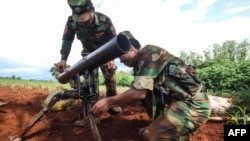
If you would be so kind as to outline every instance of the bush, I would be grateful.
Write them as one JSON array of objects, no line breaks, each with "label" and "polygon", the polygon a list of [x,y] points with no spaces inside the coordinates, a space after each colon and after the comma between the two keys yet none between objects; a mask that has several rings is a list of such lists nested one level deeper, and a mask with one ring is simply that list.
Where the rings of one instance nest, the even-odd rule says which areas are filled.
[{"label": "bush", "polygon": [[200,78],[205,86],[205,87],[209,89],[218,91],[219,90],[223,90],[227,89],[234,90],[239,90],[240,87],[246,84],[250,85],[250,61],[243,61],[241,62],[228,62],[221,64],[215,64],[212,66],[207,67],[199,70],[197,70]]},{"label": "bush", "polygon": [[[117,72],[116,75],[116,80],[117,86],[125,87],[129,87],[130,86],[132,82],[134,77],[133,76],[130,72]],[[99,85],[104,85],[104,77],[102,73],[99,73]]]}]

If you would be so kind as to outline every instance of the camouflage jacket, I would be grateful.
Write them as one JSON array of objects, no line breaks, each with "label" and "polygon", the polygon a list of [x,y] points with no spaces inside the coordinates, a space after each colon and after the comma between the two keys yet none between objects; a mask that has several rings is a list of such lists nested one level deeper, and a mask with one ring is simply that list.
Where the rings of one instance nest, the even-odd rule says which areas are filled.
[{"label": "camouflage jacket", "polygon": [[[200,81],[198,80],[187,72],[187,66],[184,61],[177,57],[171,54],[164,49],[156,46],[151,45],[147,45],[139,51],[134,63],[134,80],[132,84],[136,89],[146,89],[149,93],[153,93],[156,99],[159,99],[155,101],[160,103],[162,97],[159,90],[155,90],[155,85],[162,86],[165,90],[169,92],[170,97],[167,97],[168,101],[172,99],[184,100],[188,100],[195,94],[200,91],[201,87]],[[146,98],[142,101],[144,105],[148,112],[148,113],[152,113],[151,109],[152,103],[152,99],[153,97],[149,94],[147,94]]]},{"label": "camouflage jacket", "polygon": [[72,16],[69,16],[69,17],[65,26],[63,37],[62,39],[63,41],[61,49],[61,59],[66,61],[68,57],[71,49],[72,43],[76,35],[77,37],[81,42],[84,48],[91,52],[98,48],[107,42],[111,39],[116,35],[116,31],[114,27],[110,18],[103,14],[98,12],[95,12],[94,17],[94,24],[90,26],[92,27],[86,28],[82,27],[77,24],[77,23],[73,21]]}]

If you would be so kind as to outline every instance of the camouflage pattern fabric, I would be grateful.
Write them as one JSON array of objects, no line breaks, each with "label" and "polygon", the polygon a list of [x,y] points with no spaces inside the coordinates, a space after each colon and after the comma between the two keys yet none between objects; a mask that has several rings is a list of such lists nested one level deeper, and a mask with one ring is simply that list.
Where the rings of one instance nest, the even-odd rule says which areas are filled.
[{"label": "camouflage pattern fabric", "polygon": [[129,39],[135,39],[131,32],[127,30],[120,33],[124,35]]},{"label": "camouflage pattern fabric", "polygon": [[[67,60],[68,56],[69,56],[72,44],[76,35],[79,40],[81,41],[83,49],[82,56],[86,56],[89,53],[102,46],[103,45],[115,36],[116,36],[116,31],[112,23],[111,19],[107,16],[101,13],[95,11],[94,15],[95,21],[91,27],[87,28],[83,27],[74,22],[71,15],[69,17],[65,26],[65,28],[63,36],[63,41],[61,49],[61,59],[63,60]],[[107,90],[107,96],[111,96],[116,94],[116,86],[115,71],[113,70],[108,70],[107,64],[105,64],[101,66],[100,67],[105,79],[105,83]],[[94,71],[96,75],[95,76],[97,86],[98,84],[98,69]]]},{"label": "camouflage pattern fabric", "polygon": [[143,140],[146,141],[157,141],[161,139],[165,141],[167,140],[172,141],[172,140],[179,141],[186,141],[191,140],[191,136],[201,125],[205,124],[207,120],[210,115],[211,111],[208,98],[207,97],[204,93],[198,93],[197,95],[193,97],[194,101],[195,102],[191,103],[185,101],[181,101],[173,102],[168,105],[165,105],[165,107],[163,113],[158,116],[145,130],[143,134]]},{"label": "camouflage pattern fabric", "polygon": [[[144,106],[150,117],[152,112],[156,112],[157,117],[150,125],[146,127],[143,136],[143,141],[158,141],[163,140],[165,141],[190,140],[191,135],[203,124],[207,121],[210,115],[211,111],[210,103],[206,94],[200,92],[201,88],[201,84],[195,80],[193,78],[186,70],[186,65],[180,58],[176,57],[168,52],[162,48],[155,46],[151,45],[147,45],[138,52],[138,56],[135,61],[134,68],[134,72],[135,80],[132,85],[137,89],[147,89],[148,93],[145,99],[141,100]],[[162,110],[159,105],[161,100],[159,91],[154,91],[154,83],[165,87],[169,92],[169,96],[165,97],[167,102]],[[156,111],[152,111],[153,99],[155,99],[156,105]],[[188,97],[184,97],[186,93]]]},{"label": "camouflage pattern fabric", "polygon": [[68,0],[68,4],[69,6],[72,10],[72,17],[75,22],[83,22],[88,20],[90,16],[89,15],[95,9],[91,1],[92,0]]},{"label": "camouflage pattern fabric", "polygon": [[133,45],[136,49],[140,49],[141,45],[139,41],[136,39],[134,37],[130,31],[126,30],[122,32],[119,33],[125,35],[129,40],[131,45]]},{"label": "camouflage pattern fabric", "polygon": [[68,57],[70,52],[73,41],[76,35],[77,37],[81,42],[83,46],[82,47],[90,52],[91,52],[103,45],[111,39],[116,35],[116,31],[114,27],[110,18],[105,15],[101,13],[95,12],[94,17],[95,15],[95,23],[89,28],[82,27],[75,22],[73,21],[72,16],[69,16],[69,17],[65,26],[64,32],[62,40],[63,40],[61,51],[61,59],[66,61]]},{"label": "camouflage pattern fabric", "polygon": [[73,6],[78,6],[85,5],[91,1],[89,0],[68,0],[68,3]]}]

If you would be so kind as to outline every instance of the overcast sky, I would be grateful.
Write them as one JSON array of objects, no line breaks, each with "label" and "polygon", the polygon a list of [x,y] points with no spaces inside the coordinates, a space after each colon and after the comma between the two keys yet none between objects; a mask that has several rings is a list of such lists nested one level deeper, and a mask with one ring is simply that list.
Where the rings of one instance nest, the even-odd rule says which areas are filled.
[{"label": "overcast sky", "polygon": [[[130,30],[135,37],[140,41],[142,45],[151,44],[157,45],[166,49],[173,54],[178,56],[180,51],[192,51],[200,53],[214,43],[220,44],[226,40],[236,40],[238,43],[244,39],[250,39],[250,0],[91,0],[96,8],[96,11],[101,12],[110,17],[117,31]],[[0,76],[11,76],[13,75],[20,76],[25,79],[39,79],[43,77],[47,79],[48,75],[48,71],[52,65],[60,60],[60,55],[59,51],[61,47],[63,30],[68,16],[71,15],[71,10],[67,4],[67,0],[1,0],[0,3],[0,59]],[[73,44],[71,53],[67,62],[71,65],[75,63],[81,58],[80,54],[81,46],[80,42],[76,39]]]}]

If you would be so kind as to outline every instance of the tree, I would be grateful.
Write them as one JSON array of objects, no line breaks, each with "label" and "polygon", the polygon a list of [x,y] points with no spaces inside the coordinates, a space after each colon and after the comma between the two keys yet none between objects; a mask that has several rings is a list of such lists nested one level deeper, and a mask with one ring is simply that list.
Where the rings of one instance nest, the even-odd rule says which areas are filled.
[{"label": "tree", "polygon": [[224,41],[222,46],[221,46],[218,44],[214,44],[212,50],[213,54],[213,58],[216,62],[220,63],[229,62],[235,62],[242,61],[246,60],[248,56],[249,46],[249,42],[246,41],[248,40],[244,40],[240,43],[235,42],[237,41],[231,40],[227,40],[225,41]]},{"label": "tree", "polygon": [[236,90],[245,84],[249,84],[250,79],[250,75],[249,70],[250,70],[249,63],[250,63],[249,59],[250,43],[246,40],[241,41],[243,42],[238,43],[233,40],[225,40],[222,45],[216,43],[212,45],[209,49],[206,49],[203,53],[204,60],[200,55],[190,51],[189,53],[181,52],[180,57],[187,62],[187,64],[195,65],[200,78],[203,82],[206,88],[214,90],[221,90],[225,89]]},{"label": "tree", "polygon": [[248,53],[250,49],[250,43],[248,42],[246,41],[248,40],[243,40],[237,47],[236,53],[237,52],[235,57],[237,61],[243,61],[248,59],[247,56],[248,58]]},{"label": "tree", "polygon": [[186,53],[182,51],[180,53],[180,58],[184,60],[186,63],[186,64],[196,66],[196,67],[201,65],[203,61],[202,62],[203,58],[201,54],[200,56],[199,54],[192,51],[188,52],[190,53]]}]

